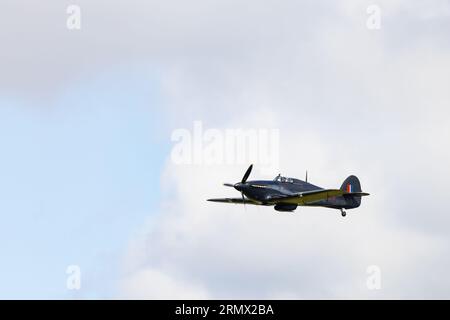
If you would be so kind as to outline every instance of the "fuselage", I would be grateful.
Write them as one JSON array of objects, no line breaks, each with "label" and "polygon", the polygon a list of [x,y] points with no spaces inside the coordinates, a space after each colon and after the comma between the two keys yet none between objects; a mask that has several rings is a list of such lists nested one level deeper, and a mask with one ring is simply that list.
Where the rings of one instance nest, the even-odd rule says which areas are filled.
[{"label": "fuselage", "polygon": [[[263,205],[270,205],[272,204],[270,200],[273,196],[282,195],[295,195],[304,192],[324,189],[322,188],[302,180],[290,178],[288,178],[283,181],[269,180],[258,180],[248,181],[244,184],[238,183],[235,187],[237,190],[242,192],[245,196],[254,201],[256,201]],[[341,196],[337,196],[325,200],[321,200],[314,203],[307,204],[307,206],[320,206],[339,209],[344,208],[349,209],[358,207],[360,203],[353,201],[353,198],[348,198]]]}]

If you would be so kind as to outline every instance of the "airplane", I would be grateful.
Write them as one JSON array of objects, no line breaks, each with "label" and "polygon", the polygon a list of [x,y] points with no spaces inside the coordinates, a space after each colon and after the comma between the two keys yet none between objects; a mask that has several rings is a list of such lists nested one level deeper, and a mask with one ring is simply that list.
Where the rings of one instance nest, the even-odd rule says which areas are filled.
[{"label": "airplane", "polygon": [[254,165],[250,165],[240,182],[234,184],[226,183],[223,186],[233,187],[241,193],[241,198],[222,198],[208,199],[207,201],[226,203],[259,205],[266,206],[274,206],[275,211],[284,212],[292,212],[299,206],[324,207],[340,210],[343,217],[346,217],[346,209],[353,209],[359,207],[361,203],[361,198],[370,194],[362,192],[359,179],[355,176],[351,175],[344,181],[339,189],[325,189],[314,185],[308,182],[307,171],[305,181],[297,179],[284,177],[279,175],[272,180],[261,180],[247,181]]}]

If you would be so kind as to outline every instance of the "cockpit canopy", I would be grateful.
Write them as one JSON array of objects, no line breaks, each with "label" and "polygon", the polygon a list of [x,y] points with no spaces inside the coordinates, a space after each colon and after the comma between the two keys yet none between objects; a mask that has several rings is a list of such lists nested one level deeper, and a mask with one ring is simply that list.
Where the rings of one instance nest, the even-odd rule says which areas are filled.
[{"label": "cockpit canopy", "polygon": [[282,174],[280,174],[274,178],[273,181],[281,182],[292,183],[294,182],[294,179],[292,178],[284,177],[280,175]]}]

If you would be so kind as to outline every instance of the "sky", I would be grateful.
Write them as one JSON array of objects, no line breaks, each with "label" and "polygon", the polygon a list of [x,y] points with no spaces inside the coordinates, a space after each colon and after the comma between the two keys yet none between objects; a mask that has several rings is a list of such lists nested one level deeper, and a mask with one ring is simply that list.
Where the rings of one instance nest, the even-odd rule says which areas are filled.
[{"label": "sky", "polygon": [[[446,185],[450,177],[449,161],[450,1],[263,1],[111,1],[50,1],[38,4],[31,0],[5,1],[0,14],[0,207],[0,249],[3,255],[0,270],[0,298],[47,299],[207,299],[228,298],[345,299],[450,299],[450,283],[446,275],[450,262],[450,216],[448,211]],[[219,204],[204,201],[211,197],[239,196],[235,190],[222,187],[222,183],[239,181],[250,162],[256,163],[251,178],[272,178],[278,173],[302,179],[307,169],[310,182],[324,187],[337,188],[350,173],[359,176],[363,190],[372,194],[343,219],[337,211],[321,208],[298,208],[295,213],[276,213],[273,208]],[[195,122],[201,122],[204,132],[224,134],[229,130],[278,130],[279,142],[273,149],[276,154],[275,172],[268,172],[259,158],[240,163],[179,163],[173,160],[173,133],[181,129],[194,133]],[[67,266],[78,265],[81,271],[81,288],[74,290],[67,287]],[[80,8],[80,29],[69,30],[67,24],[69,5]],[[367,28],[371,4],[380,9],[380,29]],[[372,265],[380,271],[381,286],[374,290],[366,286]],[[203,152],[211,142],[205,135],[200,137]]]}]

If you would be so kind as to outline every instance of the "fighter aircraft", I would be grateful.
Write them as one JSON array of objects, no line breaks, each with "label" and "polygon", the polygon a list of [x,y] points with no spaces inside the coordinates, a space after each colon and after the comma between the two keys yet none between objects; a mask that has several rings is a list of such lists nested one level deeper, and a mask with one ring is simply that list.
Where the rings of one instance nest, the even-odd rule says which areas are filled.
[{"label": "fighter aircraft", "polygon": [[369,194],[361,191],[361,186],[358,178],[353,175],[349,176],[342,184],[340,189],[324,189],[309,183],[307,173],[305,181],[297,179],[284,177],[279,175],[272,180],[261,180],[247,181],[254,165],[250,165],[240,182],[234,184],[224,183],[225,186],[232,187],[241,192],[241,198],[224,198],[208,199],[208,201],[216,202],[270,206],[274,206],[274,210],[292,212],[299,206],[311,206],[332,208],[340,210],[343,217],[346,217],[346,209],[352,209],[360,206],[362,196],[368,196]]}]

